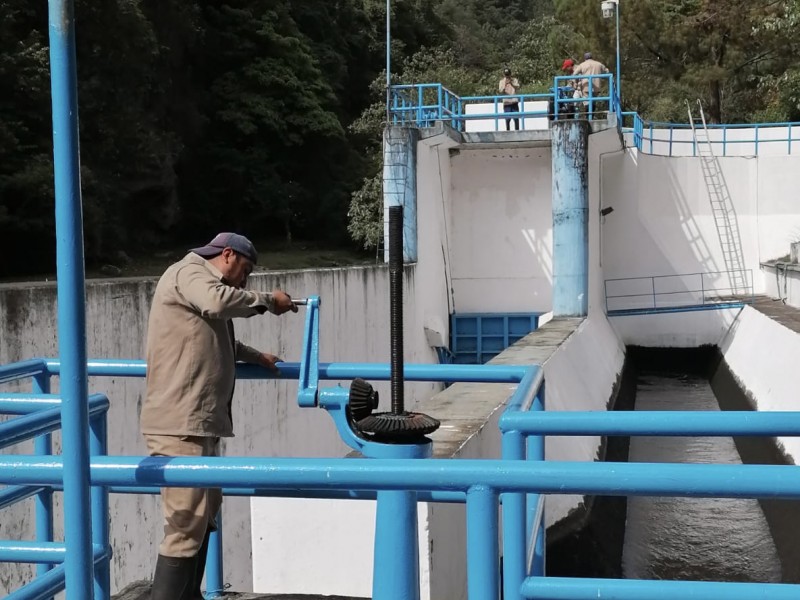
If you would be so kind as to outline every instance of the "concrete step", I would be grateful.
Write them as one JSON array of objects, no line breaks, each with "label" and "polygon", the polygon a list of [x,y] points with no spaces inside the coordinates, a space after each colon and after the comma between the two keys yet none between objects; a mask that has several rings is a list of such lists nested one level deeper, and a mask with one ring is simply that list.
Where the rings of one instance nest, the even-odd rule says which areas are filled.
[{"label": "concrete step", "polygon": [[[226,600],[368,600],[370,599],[338,596],[309,595],[299,594],[260,594],[227,592],[223,598]],[[140,581],[129,585],[118,594],[112,597],[112,600],[150,600],[150,588],[151,582],[147,581]]]}]

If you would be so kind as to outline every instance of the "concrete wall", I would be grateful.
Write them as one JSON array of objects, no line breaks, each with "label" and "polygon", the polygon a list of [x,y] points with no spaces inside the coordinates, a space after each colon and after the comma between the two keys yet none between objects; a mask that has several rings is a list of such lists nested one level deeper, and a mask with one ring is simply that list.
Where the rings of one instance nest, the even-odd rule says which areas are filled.
[{"label": "concrete wall", "polygon": [[549,311],[551,307],[552,277],[552,228],[550,147],[517,149],[463,149],[451,158],[451,224],[449,242],[453,295],[453,309],[457,312],[498,312]]},{"label": "concrete wall", "polygon": [[[603,277],[607,279],[721,271],[726,268],[703,174],[700,159],[651,156],[629,149],[624,154],[605,157],[602,173],[602,206],[614,208],[601,222]],[[759,266],[760,262],[788,254],[789,244],[800,236],[800,206],[793,202],[792,189],[796,188],[795,175],[800,156],[763,156],[758,158],[731,157],[718,159],[725,190],[733,206],[740,233],[745,268],[752,271],[756,294],[763,290],[763,280]],[[706,285],[726,285],[726,275],[706,279]]]},{"label": "concrete wall", "polygon": [[[496,103],[468,103],[464,105],[464,115],[498,115],[498,118],[471,119],[464,121],[464,131],[472,132],[506,131],[506,126],[502,102]],[[548,116],[520,117],[520,130],[547,130],[549,126]],[[546,115],[548,108],[548,101],[526,100],[522,99],[518,112],[537,113],[541,112]],[[513,120],[510,127],[514,130]]]},{"label": "concrete wall", "polygon": [[711,310],[610,317],[611,325],[624,344],[648,347],[692,348],[707,345],[718,345],[742,308],[729,309]]},{"label": "concrete wall", "polygon": [[[769,411],[797,411],[800,394],[800,372],[797,368],[795,361],[800,352],[800,335],[748,306],[741,311],[719,345],[724,358],[739,385],[753,401],[758,410]],[[800,438],[779,437],[778,441],[796,465],[800,459]]]},{"label": "concrete wall", "polygon": [[[298,297],[316,294],[322,297],[320,357],[322,361],[389,362],[388,301],[388,273],[384,267],[256,274],[249,284],[255,289],[269,290],[279,286]],[[238,383],[233,407],[236,436],[225,441],[224,450],[227,455],[254,456],[342,456],[349,450],[340,442],[329,417],[321,410],[297,408],[296,382],[244,381]],[[90,282],[86,289],[88,351],[90,357],[117,358],[142,358],[153,280]],[[0,287],[0,364],[33,357],[57,355],[56,293],[53,285],[21,285]],[[111,499],[111,540],[115,550],[112,572],[112,590],[117,590],[134,580],[151,578],[161,530],[160,508],[156,496],[113,495]],[[146,452],[137,425],[144,387],[143,380],[116,378],[91,379],[89,391],[106,393],[110,399],[109,453],[141,456]],[[251,590],[251,522],[249,498],[227,498],[223,514],[225,533],[225,578],[238,591]],[[255,347],[270,351],[290,361],[299,360],[304,324],[302,308],[300,314],[235,321],[238,338]],[[405,305],[405,359],[411,362],[435,362],[435,354],[429,347],[412,303]],[[4,510],[1,531],[4,539],[33,539],[32,500]],[[31,578],[31,568],[0,564],[0,590],[14,590]],[[420,398],[429,397],[441,387],[437,384],[408,384],[406,407],[413,409]],[[415,296],[414,268],[407,269],[405,297]],[[33,444],[21,444],[4,452],[31,453]],[[387,404],[388,384],[376,384]],[[56,535],[61,535],[62,516],[57,516]]]},{"label": "concrete wall", "polygon": [[765,294],[773,298],[779,299],[787,304],[796,308],[800,308],[800,265],[796,264],[791,264],[783,263],[779,265],[771,264],[762,266]]}]

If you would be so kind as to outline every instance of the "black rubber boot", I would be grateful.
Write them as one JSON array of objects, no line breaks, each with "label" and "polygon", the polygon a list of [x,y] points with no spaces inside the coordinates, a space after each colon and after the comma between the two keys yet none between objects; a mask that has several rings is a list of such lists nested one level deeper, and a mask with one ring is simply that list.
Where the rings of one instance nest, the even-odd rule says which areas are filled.
[{"label": "black rubber boot", "polygon": [[196,559],[194,581],[192,591],[191,600],[205,600],[201,592],[201,585],[204,575],[211,531],[207,531],[203,542],[198,552]]},{"label": "black rubber boot", "polygon": [[159,554],[157,561],[151,593],[150,600],[193,600],[192,595],[197,557],[181,558],[167,557]]}]

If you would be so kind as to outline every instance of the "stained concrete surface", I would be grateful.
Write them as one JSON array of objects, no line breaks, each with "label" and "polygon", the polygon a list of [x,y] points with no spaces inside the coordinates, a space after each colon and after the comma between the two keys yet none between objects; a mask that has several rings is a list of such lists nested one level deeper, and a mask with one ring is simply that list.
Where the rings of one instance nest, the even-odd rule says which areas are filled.
[{"label": "stained concrete surface", "polygon": [[788,305],[777,299],[765,296],[756,296],[753,301],[752,307],[768,317],[795,332],[800,334],[800,309]]}]

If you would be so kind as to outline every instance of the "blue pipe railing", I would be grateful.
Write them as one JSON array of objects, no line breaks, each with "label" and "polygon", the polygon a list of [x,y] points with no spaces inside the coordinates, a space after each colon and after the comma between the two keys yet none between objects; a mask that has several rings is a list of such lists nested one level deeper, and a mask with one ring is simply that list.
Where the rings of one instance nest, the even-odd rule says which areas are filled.
[{"label": "blue pipe railing", "polygon": [[[599,110],[599,102],[607,103],[611,111],[618,113],[619,104],[612,91],[604,94],[595,92],[595,82],[600,80],[606,89],[613,90],[613,75],[559,76],[554,79],[554,90],[567,86],[572,89],[576,80],[588,80],[588,96],[584,98],[561,97],[557,92],[513,95],[519,100],[520,111],[503,112],[503,100],[509,97],[501,95],[473,96],[461,97],[442,85],[435,83],[392,85],[389,96],[389,113],[392,125],[403,125],[421,127],[431,127],[437,122],[445,122],[456,130],[463,131],[467,121],[492,120],[496,131],[501,129],[501,124],[507,119],[542,118],[558,118],[562,116],[570,116],[579,111],[588,119],[605,118],[608,110]],[[466,107],[472,104],[492,104],[493,112],[468,114]],[[525,104],[542,100],[553,107],[542,110],[526,110]]]},{"label": "blue pipe railing", "polygon": [[[542,439],[546,436],[584,436],[588,435],[619,436],[800,436],[800,412],[643,411],[637,412],[587,412],[569,411],[549,412],[505,411],[499,423],[504,436],[510,433]],[[798,585],[644,581],[587,579],[548,578],[530,568],[529,573],[519,588],[523,597],[533,599],[584,599],[604,597],[632,600],[655,600],[683,598],[707,598],[711,599],[752,598],[789,599],[799,592]],[[676,474],[681,469],[681,479],[688,473],[678,465],[671,465],[664,470],[659,463],[655,477],[670,477],[670,470]],[[706,495],[697,487],[692,494],[687,489],[687,495]],[[669,495],[662,489],[659,493],[652,489],[652,495]],[[730,489],[724,497],[738,497]],[[633,463],[651,468],[657,466],[644,463]],[[648,495],[639,491],[629,495]]]},{"label": "blue pipe railing", "polygon": [[[435,500],[438,494],[450,494],[447,500],[467,502],[469,540],[468,557],[471,573],[476,564],[487,562],[488,549],[471,547],[473,541],[491,539],[494,531],[490,526],[500,494],[504,505],[504,592],[507,598],[522,598],[527,593],[539,593],[544,564],[540,493],[589,493],[617,495],[650,495],[756,497],[800,497],[799,468],[743,465],[671,465],[623,464],[543,463],[544,435],[800,435],[800,413],[550,413],[544,412],[544,381],[540,368],[481,366],[465,366],[473,372],[472,380],[520,381],[500,422],[503,439],[503,461],[411,461],[403,459],[359,461],[353,458],[343,462],[356,469],[341,471],[339,459],[161,459],[149,457],[107,457],[100,455],[92,457],[91,484],[124,491],[155,489],[163,485],[212,485],[264,495],[299,494],[316,497],[359,497],[352,490],[409,490],[426,493]],[[59,485],[63,467],[58,458],[10,457],[0,460],[0,477],[13,472],[14,482],[24,486]],[[119,375],[123,371],[141,377],[146,370],[142,361],[91,361],[87,371],[93,374]],[[462,365],[407,365],[405,370],[419,380],[442,380],[458,375]],[[470,592],[487,599],[499,574],[484,567],[469,584]],[[27,401],[12,393],[0,396],[0,408],[7,402],[30,410],[55,401],[41,395]],[[355,364],[320,364],[321,378],[355,374]],[[372,365],[371,371],[385,379],[389,376],[388,365]],[[784,598],[782,588],[766,586],[768,597]],[[47,360],[48,372],[58,372],[57,361]],[[479,466],[488,467],[494,476],[485,480]],[[212,479],[197,479],[199,462],[203,464],[202,473]],[[281,370],[301,372],[296,362]],[[18,369],[16,364],[0,369],[0,374]],[[240,369],[250,377],[261,370]],[[246,478],[232,475],[239,469],[247,472]],[[419,465],[427,465],[435,471],[418,470]],[[434,484],[429,479],[432,472],[439,473]]]},{"label": "blue pipe railing", "polygon": [[[65,403],[61,396],[50,394],[50,376],[45,360],[38,359],[0,366],[0,382],[6,383],[32,378],[32,393],[0,393],[0,414],[13,415],[12,419],[0,424],[0,448],[5,448],[29,439],[34,439],[34,450],[41,457],[52,455],[51,433],[62,428]],[[36,542],[0,542],[0,561],[36,562],[37,578],[43,578],[60,560],[47,560],[56,555],[53,539],[54,527],[53,518],[52,487],[10,485],[0,492],[0,506],[5,507],[36,495],[35,514]],[[110,555],[108,521],[108,490],[96,487],[90,489],[92,526],[81,525],[86,535],[90,537],[93,557],[90,572],[96,598],[110,598]],[[106,422],[109,400],[102,394],[87,396],[85,411],[89,422],[89,448],[92,455],[106,454]],[[38,589],[48,590],[53,585],[61,585],[61,576],[66,577],[69,570],[65,564],[59,566],[56,575],[50,575],[43,580],[52,584],[26,585],[10,597],[48,599],[52,597]],[[70,437],[64,434],[64,446],[72,448]],[[74,483],[69,485],[88,485],[88,481]],[[62,560],[69,560],[65,551]],[[66,487],[62,480],[61,489]]]},{"label": "blue pipe railing", "polygon": [[[800,141],[800,122],[775,122],[773,123],[754,123],[708,124],[709,136],[708,142],[716,156],[750,155],[757,156],[765,148],[777,148],[776,153],[792,155],[794,143]],[[623,126],[623,132],[632,137],[633,145],[643,153],[667,156],[697,156],[697,142],[692,135],[691,125],[643,120],[637,113],[624,113],[627,121],[633,124]],[[750,145],[753,152],[743,152],[735,153],[730,147],[735,148],[741,145]],[[731,132],[741,132],[738,137],[732,139]],[[683,151],[688,144],[691,149]]]},{"label": "blue pipe railing", "polygon": [[[588,119],[605,118],[606,110],[598,110],[598,103],[608,103],[610,111],[615,113],[621,132],[630,138],[636,148],[643,153],[670,156],[697,156],[696,141],[691,134],[691,125],[644,120],[637,112],[622,110],[621,101],[614,93],[613,74],[593,76],[556,76],[551,93],[515,95],[520,101],[520,111],[505,113],[501,110],[504,96],[460,96],[438,83],[394,85],[390,88],[390,124],[426,128],[440,122],[447,123],[456,130],[464,131],[466,121],[493,120],[495,131],[499,131],[505,118],[552,118],[571,117],[579,107],[588,104],[585,114]],[[751,146],[753,150],[745,155],[758,155],[763,148],[778,148],[777,153],[791,154],[800,138],[800,122],[775,122],[752,124],[708,124],[710,142],[715,155],[724,157],[734,155],[729,147]],[[588,98],[563,97],[556,90],[567,87],[572,88],[577,79],[603,80],[603,87],[610,92],[596,95],[593,84],[588,85]],[[471,103],[493,104],[493,113],[467,114],[465,107]],[[545,100],[552,106],[552,110],[525,110],[525,103]],[[731,136],[729,132],[743,132],[738,136]],[[683,151],[688,145],[691,149]]]},{"label": "blue pipe railing", "polygon": [[[107,457],[92,457],[91,484],[103,486],[135,485],[188,487],[201,486],[259,487],[264,489],[369,490],[458,490],[467,493],[467,529],[476,532],[489,523],[490,517],[472,503],[477,502],[492,514],[497,510],[495,494],[536,492],[552,494],[649,495],[685,497],[800,498],[800,468],[793,466],[682,464],[660,464],[658,469],[647,463],[591,463],[491,460],[336,459],[262,458],[221,458]],[[14,472],[19,483],[31,485],[56,483],[63,477],[63,462],[59,457],[1,456],[0,473]],[[496,598],[496,593],[487,593],[488,583],[497,580],[498,560],[481,561],[479,570],[468,572],[469,589],[485,590],[477,598]],[[752,584],[726,584],[724,590],[727,595],[745,585],[749,591],[759,589],[759,598],[789,598],[785,589],[797,593],[799,587],[765,584],[753,589]],[[585,585],[582,597],[598,593],[598,585],[575,579],[572,585]],[[527,580],[511,597],[524,597],[526,587],[537,584],[535,577]],[[474,559],[481,552],[471,547],[468,552]],[[711,594],[707,598],[729,598],[733,596]],[[663,582],[651,582],[649,593]],[[610,421],[617,413],[606,413]]]},{"label": "blue pipe railing", "polygon": [[[408,381],[458,381],[516,383],[523,381],[512,398],[522,398],[529,393],[526,381],[531,381],[530,373],[540,373],[536,381],[540,386],[541,374],[538,367],[526,367],[483,365],[477,373],[471,365],[424,365],[405,364],[404,371]],[[33,413],[33,423],[28,423],[25,417],[18,417],[5,436],[9,444],[19,441],[18,430],[30,436],[57,429],[59,397],[42,393],[0,393],[0,411],[18,415]],[[280,363],[281,378],[294,377],[308,382],[328,379],[352,379],[360,375],[375,380],[390,380],[389,364],[318,363],[315,352],[310,352],[312,359],[297,363]],[[35,377],[34,392],[50,388],[50,376],[61,374],[61,362],[56,359],[40,359],[0,366],[0,380],[8,382],[29,377]],[[88,376],[145,377],[147,364],[140,360],[88,360],[86,369]],[[222,526],[211,538],[206,572],[207,598],[220,597],[225,589],[222,568],[221,536]],[[225,493],[239,495],[309,497],[374,498],[377,492],[348,490],[333,494],[312,490],[301,492],[287,489],[284,493],[254,488],[241,491],[236,488],[226,488]],[[92,527],[93,536],[100,540],[108,537],[107,495],[112,489],[92,488]],[[37,541],[46,544],[52,542],[52,502],[49,508],[37,506]],[[422,490],[417,501],[466,502],[465,492]],[[96,566],[94,598],[108,598],[110,593],[108,564]],[[93,456],[106,453],[104,424],[97,426],[91,420],[91,447]],[[270,372],[258,366],[238,364],[237,377],[248,379],[272,378]],[[21,498],[42,492],[39,486],[17,486],[8,495]],[[158,491],[144,487],[119,486],[113,490],[124,493],[158,493]],[[107,409],[108,401],[103,397],[91,397],[90,415],[101,408]],[[53,489],[64,489],[57,482],[47,489],[51,503]],[[524,548],[517,556],[517,561],[524,564],[525,557]],[[4,439],[3,428],[0,424],[0,440]],[[515,405],[525,403],[521,400],[514,400]],[[44,568],[49,569],[51,564],[43,564]]]}]

